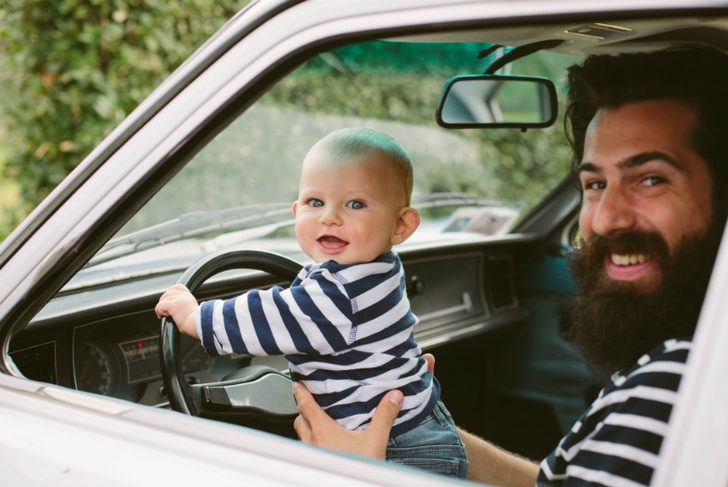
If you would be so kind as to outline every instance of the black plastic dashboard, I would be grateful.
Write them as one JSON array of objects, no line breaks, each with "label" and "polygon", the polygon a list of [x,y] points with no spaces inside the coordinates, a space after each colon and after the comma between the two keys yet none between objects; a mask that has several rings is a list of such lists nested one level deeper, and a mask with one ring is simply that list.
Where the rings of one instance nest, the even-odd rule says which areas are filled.
[{"label": "black plastic dashboard", "polygon": [[[28,378],[147,405],[165,407],[167,403],[162,384],[159,360],[159,323],[152,310],[162,292],[176,281],[177,273],[117,283],[111,286],[60,294],[11,342],[10,355],[18,369]],[[413,312],[419,317],[414,336],[424,350],[432,350],[440,346],[523,322],[527,314],[520,306],[514,290],[514,276],[521,257],[534,243],[528,236],[511,235],[506,238],[436,247],[415,247],[400,250],[408,281],[408,293]],[[245,365],[262,363],[284,371],[288,365],[283,357],[252,357],[240,355],[210,359],[195,340],[183,336],[182,353],[185,372],[189,381],[202,383],[221,379]],[[235,271],[220,276],[203,286],[198,295],[201,300],[234,295],[251,288],[283,284],[274,277],[259,271]]]}]

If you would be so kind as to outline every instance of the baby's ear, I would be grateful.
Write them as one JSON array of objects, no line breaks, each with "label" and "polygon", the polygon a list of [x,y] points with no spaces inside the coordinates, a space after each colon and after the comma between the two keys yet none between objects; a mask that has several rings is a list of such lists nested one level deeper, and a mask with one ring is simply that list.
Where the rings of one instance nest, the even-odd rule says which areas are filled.
[{"label": "baby's ear", "polygon": [[394,245],[400,244],[412,235],[419,225],[420,220],[418,212],[413,208],[408,206],[400,209],[394,232],[390,240],[390,242]]}]

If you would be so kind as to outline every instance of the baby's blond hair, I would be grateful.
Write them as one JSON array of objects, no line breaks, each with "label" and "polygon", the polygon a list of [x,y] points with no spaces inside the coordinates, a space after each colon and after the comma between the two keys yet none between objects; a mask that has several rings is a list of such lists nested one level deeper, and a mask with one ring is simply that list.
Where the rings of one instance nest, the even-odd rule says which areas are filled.
[{"label": "baby's blond hair", "polygon": [[355,127],[337,130],[324,137],[312,147],[311,152],[315,150],[324,150],[336,159],[343,159],[349,156],[378,156],[386,158],[392,165],[401,181],[405,205],[409,207],[413,188],[413,169],[411,160],[407,152],[394,138],[387,134],[370,128]]}]

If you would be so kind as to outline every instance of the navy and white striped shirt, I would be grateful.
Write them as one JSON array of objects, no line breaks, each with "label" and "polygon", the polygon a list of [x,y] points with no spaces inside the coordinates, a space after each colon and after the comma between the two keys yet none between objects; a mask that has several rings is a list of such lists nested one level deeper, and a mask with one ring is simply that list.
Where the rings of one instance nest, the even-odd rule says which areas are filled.
[{"label": "navy and white striped shirt", "polygon": [[243,353],[258,356],[285,354],[293,379],[302,381],[327,413],[348,429],[360,429],[366,426],[383,395],[390,390],[399,389],[405,396],[402,410],[393,427],[392,436],[406,432],[418,425],[433,409],[439,398],[439,385],[430,372],[413,335],[416,318],[411,312],[406,293],[404,271],[399,257],[392,251],[369,263],[350,265],[340,265],[333,261],[306,266],[288,288],[275,287],[268,290],[253,290],[236,298],[203,302],[197,311],[197,327],[203,345],[209,355]]},{"label": "navy and white striped shirt", "polygon": [[591,406],[561,441],[558,446],[541,464],[537,486],[567,486],[596,485],[633,487],[649,485],[659,458],[659,453],[668,425],[670,415],[677,398],[677,391],[692,343],[689,339],[676,339],[667,341],[639,359],[637,364],[623,374],[616,373]]}]

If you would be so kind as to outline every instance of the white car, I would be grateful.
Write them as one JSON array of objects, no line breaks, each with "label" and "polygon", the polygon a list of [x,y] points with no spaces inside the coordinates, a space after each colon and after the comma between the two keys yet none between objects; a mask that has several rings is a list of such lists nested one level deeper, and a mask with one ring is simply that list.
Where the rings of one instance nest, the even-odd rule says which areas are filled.
[{"label": "white car", "polygon": [[[249,4],[193,55],[88,156],[0,247],[0,486],[199,485],[448,485],[457,481],[384,462],[367,460],[301,444],[291,428],[296,412],[284,357],[208,357],[199,345],[158,322],[152,310],[162,292],[190,273],[198,298],[231,296],[248,289],[286,283],[306,259],[294,239],[290,207],[297,194],[298,168],[308,148],[323,135],[344,126],[364,125],[390,132],[411,154],[415,167],[415,201],[424,221],[412,240],[398,248],[406,270],[411,304],[420,321],[414,334],[424,350],[434,353],[444,400],[459,425],[536,461],[549,454],[601,385],[559,333],[559,309],[576,292],[565,266],[575,229],[580,196],[569,180],[570,153],[561,126],[565,68],[589,54],[650,50],[687,42],[728,49],[728,0],[306,0],[262,0]],[[681,391],[653,478],[653,485],[728,486],[728,304],[728,254],[720,251]],[[500,74],[505,85],[535,87],[533,101],[514,105],[478,76],[486,72]]]}]

